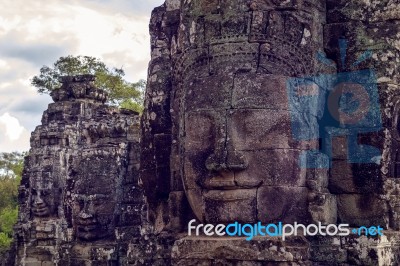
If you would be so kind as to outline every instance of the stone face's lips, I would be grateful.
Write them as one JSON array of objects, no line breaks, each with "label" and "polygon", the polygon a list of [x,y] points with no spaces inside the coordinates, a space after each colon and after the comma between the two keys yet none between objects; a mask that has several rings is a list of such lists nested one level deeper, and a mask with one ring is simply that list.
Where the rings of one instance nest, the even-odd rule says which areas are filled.
[{"label": "stone face's lips", "polygon": [[83,229],[81,230],[89,231],[97,229],[99,224],[98,223],[96,220],[78,220],[77,222],[78,228],[79,230]]},{"label": "stone face's lips", "polygon": [[233,181],[226,180],[226,181],[222,180],[208,179],[201,185],[200,186],[205,189],[211,191],[215,190],[216,191],[223,191],[236,190],[249,189],[253,189],[257,188],[261,186],[263,182],[261,181],[257,181],[251,182],[253,181],[245,182],[241,182],[244,184],[237,184],[237,182]]},{"label": "stone face's lips", "polygon": [[237,201],[249,199],[253,199],[255,197],[256,193],[256,189],[241,189],[237,188],[239,189],[225,190],[209,190],[204,192],[203,195],[204,198],[209,200],[218,201]]},{"label": "stone face's lips", "polygon": [[35,216],[39,216],[39,217],[48,215],[50,212],[49,208],[46,206],[33,206],[32,211]]},{"label": "stone face's lips", "polygon": [[89,240],[95,240],[99,237],[98,236],[95,232],[78,232],[78,235],[80,239],[91,241]]},{"label": "stone face's lips", "polygon": [[91,225],[78,225],[78,229],[79,231],[83,231],[87,232],[95,230],[98,228],[97,224],[93,224]]},{"label": "stone face's lips", "polygon": [[220,189],[224,190],[237,189],[237,187],[234,181],[234,178],[232,173],[232,178],[228,178],[221,176],[217,176],[210,178],[208,178],[203,182],[202,187],[209,189]]},{"label": "stone face's lips", "polygon": [[216,175],[210,178],[206,178],[206,179],[200,186],[206,189],[213,190],[229,190],[246,189],[250,189],[255,188],[261,186],[262,182],[258,180],[254,181],[253,182],[250,178],[248,182],[241,182],[244,184],[238,184],[238,183],[235,179],[235,175],[238,173],[232,172],[220,172],[219,175]]},{"label": "stone face's lips", "polygon": [[91,240],[95,240],[99,238],[102,238],[102,234],[99,230],[99,225],[97,221],[93,220],[87,220],[89,221],[82,220],[78,220],[77,225],[77,236],[81,239],[90,241]]}]

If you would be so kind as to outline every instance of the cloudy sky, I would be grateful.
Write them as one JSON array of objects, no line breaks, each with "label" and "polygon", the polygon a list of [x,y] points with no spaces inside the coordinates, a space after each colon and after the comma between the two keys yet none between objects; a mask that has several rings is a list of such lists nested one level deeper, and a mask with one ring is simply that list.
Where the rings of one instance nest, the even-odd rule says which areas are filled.
[{"label": "cloudy sky", "polygon": [[38,0],[34,1],[18,0],[0,0],[0,107],[0,152],[17,150],[22,151],[28,150],[30,133],[40,122],[42,113],[51,101],[50,97],[46,95],[39,95],[30,84],[30,79],[39,73],[39,69],[44,65],[51,66],[60,56],[73,55],[87,55],[100,58],[108,65],[112,67],[123,67],[126,73],[126,79],[133,82],[146,77],[146,69],[149,59],[150,50],[149,45],[148,25],[152,8],[162,4],[165,0]]}]

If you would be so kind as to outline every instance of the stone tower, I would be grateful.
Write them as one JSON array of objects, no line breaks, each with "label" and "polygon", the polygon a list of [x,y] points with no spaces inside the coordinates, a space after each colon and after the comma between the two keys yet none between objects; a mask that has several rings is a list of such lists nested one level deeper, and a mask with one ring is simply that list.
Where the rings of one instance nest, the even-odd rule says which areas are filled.
[{"label": "stone tower", "polygon": [[[151,50],[145,105],[139,134],[139,114],[105,106],[106,94],[93,86],[93,75],[65,77],[61,88],[52,94],[54,101],[43,115],[42,124],[32,133],[30,154],[26,159],[20,193],[20,209],[15,240],[18,265],[398,265],[400,261],[400,205],[399,158],[400,132],[399,120],[400,6],[395,0],[373,1],[345,0],[168,0],[153,11],[150,24]],[[233,237],[188,233],[188,225],[259,224],[303,224],[298,234],[282,238],[281,234]],[[315,233],[307,228],[326,228],[326,235]],[[336,228],[344,225],[349,231],[340,235]]]},{"label": "stone tower", "polygon": [[62,77],[62,87],[51,94],[54,101],[43,114],[42,123],[31,135],[31,150],[26,158],[22,181],[19,191],[19,215],[16,231],[17,265],[111,265],[115,265],[123,260],[118,252],[126,243],[139,235],[141,219],[142,193],[138,187],[139,139],[139,117],[137,113],[121,110],[104,104],[107,98],[106,93],[93,85],[94,75]]}]

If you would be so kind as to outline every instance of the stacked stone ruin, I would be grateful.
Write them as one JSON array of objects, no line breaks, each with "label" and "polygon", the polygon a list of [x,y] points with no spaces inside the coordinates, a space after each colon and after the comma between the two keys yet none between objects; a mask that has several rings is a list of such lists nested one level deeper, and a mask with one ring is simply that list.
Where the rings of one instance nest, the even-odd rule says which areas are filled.
[{"label": "stacked stone ruin", "polygon": [[[139,129],[139,115],[105,105],[106,94],[93,86],[93,76],[65,77],[61,88],[52,94],[54,101],[43,115],[42,124],[32,133],[30,153],[26,160],[20,192],[20,210],[15,232],[16,265],[336,265],[396,265],[400,263],[400,192],[399,125],[400,5],[397,1],[321,0],[166,0],[165,4],[153,10],[150,23],[151,51],[144,111]],[[233,222],[256,223],[349,224],[351,228],[378,226],[384,228],[383,236],[291,236],[284,241],[278,237],[257,237],[249,241],[242,237],[212,237],[188,235],[188,222],[194,219],[197,223],[224,224]],[[342,83],[360,94],[355,96],[363,112],[352,114],[359,118],[353,121],[330,102],[337,96],[330,87],[340,87]],[[351,103],[344,103],[345,107],[351,109]]]},{"label": "stacked stone ruin", "polygon": [[94,265],[114,265],[118,258],[118,253],[126,243],[139,235],[139,226],[141,222],[142,192],[137,188],[139,155],[138,147],[139,137],[139,115],[131,111],[125,111],[105,105],[107,94],[93,85],[94,76],[84,74],[83,76],[63,77],[61,88],[51,94],[54,101],[43,114],[42,125],[37,127],[31,137],[31,150],[26,158],[22,181],[19,191],[19,214],[15,242],[17,254],[16,265],[86,265],[90,262]]}]

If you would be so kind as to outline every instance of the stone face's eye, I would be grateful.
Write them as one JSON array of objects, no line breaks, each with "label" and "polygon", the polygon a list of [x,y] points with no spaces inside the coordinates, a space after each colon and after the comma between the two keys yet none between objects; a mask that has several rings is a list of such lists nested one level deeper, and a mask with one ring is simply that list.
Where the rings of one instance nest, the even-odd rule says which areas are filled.
[{"label": "stone face's eye", "polygon": [[230,118],[228,123],[229,133],[233,140],[235,148],[239,150],[258,150],[274,148],[290,148],[291,137],[290,124],[290,118],[286,111],[282,111],[263,109],[256,110],[248,109],[239,109],[234,112]]},{"label": "stone face's eye", "polygon": [[203,112],[194,112],[189,114],[186,118],[186,133],[185,146],[190,150],[202,150],[206,149],[209,145],[213,143],[213,140],[215,136],[215,120],[212,114]]},{"label": "stone face's eye", "polygon": [[93,199],[92,201],[93,205],[98,206],[99,206],[103,205],[107,203],[109,199],[108,198],[106,195],[96,195]]}]

